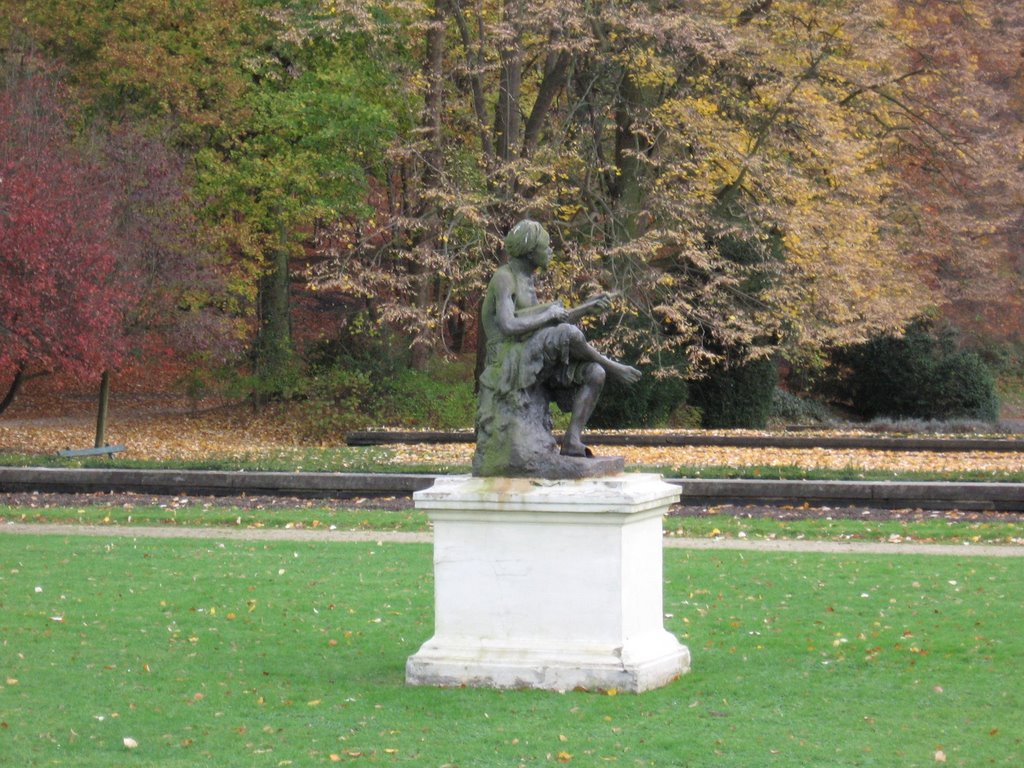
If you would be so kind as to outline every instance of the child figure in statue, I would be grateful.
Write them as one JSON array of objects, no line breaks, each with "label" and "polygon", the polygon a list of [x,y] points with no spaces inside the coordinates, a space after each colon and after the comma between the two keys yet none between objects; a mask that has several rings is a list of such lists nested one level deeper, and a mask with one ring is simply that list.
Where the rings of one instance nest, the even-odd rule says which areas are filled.
[{"label": "child figure in statue", "polygon": [[[595,295],[577,307],[567,309],[559,302],[539,303],[534,284],[534,272],[549,265],[552,254],[549,235],[539,223],[524,219],[509,232],[504,245],[510,262],[497,270],[490,281],[482,308],[480,327],[486,338],[486,362],[481,378],[477,420],[477,450],[473,463],[474,475],[568,477],[589,475],[585,466],[571,460],[591,455],[582,440],[582,431],[594,409],[607,375],[631,385],[641,377],[641,371],[608,358],[590,345],[576,324],[584,315],[605,310],[611,305],[608,294]],[[549,402],[555,402],[572,416],[559,455],[551,430]]]}]

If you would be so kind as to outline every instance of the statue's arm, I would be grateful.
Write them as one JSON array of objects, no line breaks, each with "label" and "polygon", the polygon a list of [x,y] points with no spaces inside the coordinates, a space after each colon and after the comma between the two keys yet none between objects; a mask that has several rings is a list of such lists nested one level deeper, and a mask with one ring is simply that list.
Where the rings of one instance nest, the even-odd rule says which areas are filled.
[{"label": "statue's arm", "polygon": [[586,315],[601,312],[610,308],[613,294],[602,293],[592,296],[578,306],[567,311],[567,322],[576,323]]},{"label": "statue's arm", "polygon": [[551,308],[555,306],[561,306],[561,302],[551,302],[549,303],[542,303],[527,307],[521,307],[515,310],[515,314],[521,318],[527,318],[550,311]]},{"label": "statue's arm", "polygon": [[495,305],[495,321],[502,334],[508,336],[517,336],[531,333],[553,323],[564,322],[568,312],[558,302],[535,305],[517,309],[515,305],[513,278],[506,273],[499,271],[492,280],[489,290],[494,291]]}]

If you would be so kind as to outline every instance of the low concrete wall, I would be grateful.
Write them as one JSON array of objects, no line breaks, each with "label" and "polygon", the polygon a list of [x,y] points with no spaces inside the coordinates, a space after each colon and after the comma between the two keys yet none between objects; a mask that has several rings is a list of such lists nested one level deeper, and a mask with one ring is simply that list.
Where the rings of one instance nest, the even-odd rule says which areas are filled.
[{"label": "low concrete wall", "polygon": [[[314,498],[348,498],[364,496],[406,496],[431,486],[436,476],[424,474],[204,471],[0,467],[0,493],[21,492],[93,493],[112,492],[169,495],[184,494],[200,496],[269,495]],[[670,478],[666,481],[681,487],[683,505],[734,504],[837,506],[1005,511],[1024,511],[1024,483],[995,483],[761,480],[747,479],[690,479]]]},{"label": "low concrete wall", "polygon": [[321,498],[337,498],[390,495],[405,496],[433,484],[433,475],[393,474],[220,471],[46,468],[26,468],[0,467],[0,492],[20,492],[27,491],[74,493],[119,492],[226,496],[231,495],[270,495]]}]

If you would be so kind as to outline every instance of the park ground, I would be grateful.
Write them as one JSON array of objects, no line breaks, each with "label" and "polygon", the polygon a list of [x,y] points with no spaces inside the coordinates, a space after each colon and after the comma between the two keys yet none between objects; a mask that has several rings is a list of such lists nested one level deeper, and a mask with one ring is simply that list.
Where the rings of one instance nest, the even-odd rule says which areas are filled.
[{"label": "park ground", "polygon": [[[105,442],[126,446],[122,458],[152,461],[201,461],[205,459],[247,460],[278,459],[299,468],[311,448],[344,448],[344,434],[333,435],[313,446],[304,439],[288,404],[270,404],[255,411],[248,403],[215,398],[191,399],[153,373],[134,371],[114,377]],[[974,453],[942,454],[858,450],[696,447],[616,447],[601,450],[624,456],[628,465],[661,467],[698,466],[793,466],[809,469],[858,469],[900,472],[943,471],[1013,472],[1024,469],[1024,459],[1020,454]],[[97,387],[50,378],[31,381],[0,419],[0,453],[52,455],[63,449],[91,447],[96,434]],[[401,446],[374,454],[374,461],[406,467],[421,465],[460,467],[468,465],[473,446],[463,445]],[[1004,406],[1004,418],[1007,424],[1024,424],[1024,404],[1013,397]],[[346,470],[349,457],[339,457],[339,466],[314,468]]]},{"label": "park ground", "polygon": [[6,524],[0,534],[0,625],[4,636],[0,685],[0,764],[100,766],[299,765],[372,764],[475,768],[556,765],[691,766],[695,768],[912,766],[1018,766],[1023,756],[1020,689],[1010,671],[1021,652],[1020,624],[1024,590],[1019,557],[985,557],[986,547],[929,548],[926,555],[905,545],[870,552],[861,546],[773,542],[671,542],[665,553],[665,626],[691,648],[694,669],[680,680],[637,697],[610,691],[564,692],[417,689],[404,686],[404,662],[431,633],[430,549],[422,535],[399,537],[381,532],[170,530],[60,527],[46,531]]},{"label": "park ground", "polygon": [[[3,631],[0,678],[0,765],[144,766],[376,764],[474,768],[557,765],[740,766],[1018,766],[1023,756],[1020,689],[1006,672],[1021,654],[1021,514],[987,538],[995,523],[983,514],[754,508],[677,508],[665,539],[665,623],[694,653],[694,671],[669,686],[634,698],[611,691],[551,693],[413,689],[404,686],[403,662],[431,633],[430,527],[412,517],[407,499],[307,500],[255,497],[228,499],[7,494],[0,501],[9,507],[0,531],[0,627]],[[295,465],[306,452],[280,405],[255,412],[245,404],[205,401],[122,387],[112,399],[108,441],[125,444],[129,458],[158,461],[265,455]],[[651,448],[627,451],[628,462],[659,466],[796,464],[881,467],[899,471],[915,466],[1021,470],[1021,455]],[[87,447],[94,440],[95,396],[39,389],[0,417],[0,450],[48,456],[65,447]],[[372,450],[373,462],[460,466],[468,460],[469,445]],[[230,504],[229,520],[215,509]]]}]

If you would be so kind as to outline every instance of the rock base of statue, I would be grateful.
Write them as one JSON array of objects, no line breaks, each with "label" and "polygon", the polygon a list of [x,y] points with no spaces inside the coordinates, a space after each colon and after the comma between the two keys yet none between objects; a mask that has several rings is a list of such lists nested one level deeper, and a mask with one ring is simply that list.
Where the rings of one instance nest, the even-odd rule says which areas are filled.
[{"label": "rock base of statue", "polygon": [[640,692],[663,686],[689,670],[690,651],[663,627],[662,517],[680,492],[654,475],[628,474],[608,478],[552,481],[543,479],[460,477],[440,478],[432,488],[415,493],[416,508],[425,510],[434,526],[435,634],[407,661],[406,678],[408,685]]},{"label": "rock base of statue", "polygon": [[[492,477],[528,477],[548,479],[576,479],[614,475],[623,472],[625,462],[621,457],[563,456],[552,432],[552,422],[549,403],[556,401],[546,387],[538,384],[524,390],[502,396],[494,393],[482,379],[480,386],[480,406],[478,410],[476,450],[473,458],[472,472],[475,476]],[[569,408],[572,403],[563,403],[564,407]]]}]

